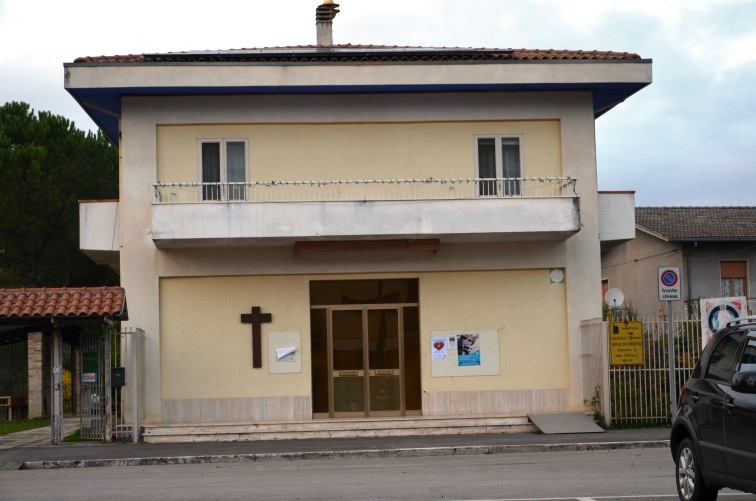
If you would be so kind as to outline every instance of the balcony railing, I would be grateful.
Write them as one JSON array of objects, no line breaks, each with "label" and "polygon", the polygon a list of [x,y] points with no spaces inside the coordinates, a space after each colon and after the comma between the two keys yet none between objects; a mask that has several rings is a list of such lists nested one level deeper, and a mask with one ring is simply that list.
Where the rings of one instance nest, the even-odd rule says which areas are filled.
[{"label": "balcony railing", "polygon": [[442,178],[408,179],[344,180],[263,181],[216,183],[154,183],[154,204],[218,202],[302,202],[402,200],[442,200],[486,198],[539,198],[576,197],[576,179],[569,177],[529,177],[525,178]]}]

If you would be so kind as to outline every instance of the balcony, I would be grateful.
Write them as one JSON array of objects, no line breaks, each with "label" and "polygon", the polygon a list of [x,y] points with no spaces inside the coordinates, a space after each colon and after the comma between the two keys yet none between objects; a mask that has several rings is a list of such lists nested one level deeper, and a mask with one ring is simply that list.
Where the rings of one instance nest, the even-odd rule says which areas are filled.
[{"label": "balcony", "polygon": [[446,242],[472,242],[538,240],[565,240],[580,230],[580,218],[574,178],[564,177],[473,179],[417,179],[286,181],[262,181],[235,183],[155,183],[152,217],[152,237],[157,247],[206,247],[236,245],[281,245],[304,241],[423,239],[431,238]]}]

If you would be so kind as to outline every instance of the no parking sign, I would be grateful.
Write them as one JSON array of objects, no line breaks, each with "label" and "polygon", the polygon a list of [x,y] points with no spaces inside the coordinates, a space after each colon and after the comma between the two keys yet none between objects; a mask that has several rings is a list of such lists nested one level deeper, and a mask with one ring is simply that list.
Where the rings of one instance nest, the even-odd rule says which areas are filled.
[{"label": "no parking sign", "polygon": [[679,267],[658,267],[659,301],[674,301],[681,300],[681,284]]}]

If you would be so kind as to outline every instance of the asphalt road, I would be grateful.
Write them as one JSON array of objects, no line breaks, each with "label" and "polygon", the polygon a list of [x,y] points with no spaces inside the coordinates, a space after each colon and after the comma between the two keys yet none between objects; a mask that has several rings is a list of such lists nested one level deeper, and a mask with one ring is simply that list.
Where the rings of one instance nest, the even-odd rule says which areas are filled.
[{"label": "asphalt road", "polygon": [[[648,449],[401,458],[342,458],[182,465],[16,471],[0,471],[0,499],[55,499],[66,500],[97,499],[183,500],[232,499],[277,500],[391,499],[400,500],[581,500],[676,500],[672,459],[667,448]],[[755,496],[724,491],[719,497],[728,501],[756,500]]]}]

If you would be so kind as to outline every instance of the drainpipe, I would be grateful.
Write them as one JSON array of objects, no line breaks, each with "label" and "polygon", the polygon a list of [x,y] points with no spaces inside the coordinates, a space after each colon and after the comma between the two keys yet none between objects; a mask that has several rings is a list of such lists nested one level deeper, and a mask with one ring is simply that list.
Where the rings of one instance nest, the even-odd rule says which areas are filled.
[{"label": "drainpipe", "polygon": [[333,0],[324,0],[324,3],[316,8],[316,24],[317,46],[332,46],[333,44],[332,23],[333,19],[339,11],[339,4],[333,3]]},{"label": "drainpipe", "polygon": [[690,250],[685,256],[685,267],[687,282],[687,294],[688,302],[692,301],[692,273],[690,263],[690,257],[695,250],[698,246],[698,241],[694,241],[693,246]]}]

